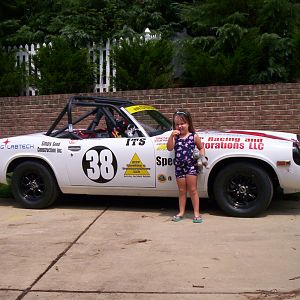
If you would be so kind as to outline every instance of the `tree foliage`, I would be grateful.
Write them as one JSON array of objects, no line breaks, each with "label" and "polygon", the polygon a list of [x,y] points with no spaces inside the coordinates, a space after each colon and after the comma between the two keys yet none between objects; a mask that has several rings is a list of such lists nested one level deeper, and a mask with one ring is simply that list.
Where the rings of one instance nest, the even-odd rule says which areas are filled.
[{"label": "tree foliage", "polygon": [[132,40],[124,40],[114,48],[113,57],[116,68],[116,73],[115,84],[118,90],[124,90],[149,89],[161,88],[165,88],[170,86],[172,80],[173,70],[171,63],[172,61],[172,51],[173,51],[171,43],[166,40],[152,40],[144,42],[143,40],[137,38]]},{"label": "tree foliage", "polygon": [[[181,85],[188,86],[223,84],[248,84],[295,81],[299,79],[300,59],[300,0],[241,0],[237,1],[227,0],[186,0],[180,1],[164,0],[13,0],[0,2],[0,46],[9,46],[49,42],[59,37],[76,49],[85,48],[89,42],[101,43],[107,39],[131,38],[143,33],[147,27],[160,34],[163,41],[181,39],[175,43],[175,54],[176,70],[183,70],[177,76]],[[147,51],[140,45],[124,45],[120,48],[123,52],[115,52],[115,58],[118,62],[116,83],[118,88],[142,88],[171,85],[168,61],[163,53],[169,53],[169,44],[165,50],[157,44],[161,52],[161,59],[167,63],[166,69],[159,63],[152,44],[150,46],[152,53],[143,58],[141,54]],[[149,59],[154,59],[157,65],[156,71]],[[158,76],[159,67],[165,74]],[[67,85],[66,92],[74,89]],[[157,76],[156,80],[150,80],[150,76]],[[122,56],[127,58],[123,61],[118,58]],[[142,69],[149,68],[149,74]],[[43,91],[47,92],[47,87],[43,86]],[[72,70],[71,61],[68,66]],[[42,83],[37,79],[37,85]],[[55,90],[62,91],[62,87]],[[39,55],[44,59],[48,57]],[[39,60],[41,67],[43,62]]]},{"label": "tree foliage", "polygon": [[173,31],[179,22],[179,18],[177,15],[177,6],[170,0],[161,1],[157,0],[140,1],[134,0],[52,0],[12,0],[9,2],[0,1],[0,10],[2,13],[2,20],[0,23],[0,42],[4,45],[13,45],[49,42],[56,36],[61,36],[71,41],[76,45],[85,46],[87,42],[100,42],[105,39],[119,36],[127,29],[136,33],[142,33],[148,26],[152,30],[159,30],[166,35]]},{"label": "tree foliage", "polygon": [[0,67],[1,65],[0,72],[0,97],[9,96],[18,96],[22,93],[22,89],[26,83],[25,81],[26,79],[24,75],[24,65],[16,66],[15,57],[15,53],[11,52],[7,53],[2,49],[0,47]]},{"label": "tree foliage", "polygon": [[299,1],[277,0],[234,1],[228,0],[205,0],[196,1],[192,4],[181,4],[181,15],[190,36],[185,43],[182,50],[184,54],[182,58],[184,72],[183,77],[183,85],[237,84],[284,82],[291,81],[297,79],[295,64],[299,67],[299,52],[296,45],[295,36],[298,36],[300,15],[299,10]]},{"label": "tree foliage", "polygon": [[38,88],[40,94],[50,94],[71,93],[90,92],[94,79],[92,66],[87,59],[88,55],[86,49],[78,49],[74,47],[61,38],[56,38],[51,46],[50,45],[40,48],[37,54],[33,57],[35,66],[40,72],[40,74],[34,74],[31,79],[33,84]]}]

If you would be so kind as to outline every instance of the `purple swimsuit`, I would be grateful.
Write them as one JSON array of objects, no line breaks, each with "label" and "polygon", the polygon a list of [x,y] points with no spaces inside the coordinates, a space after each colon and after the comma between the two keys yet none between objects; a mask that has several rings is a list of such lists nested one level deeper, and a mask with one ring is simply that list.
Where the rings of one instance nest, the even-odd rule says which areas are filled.
[{"label": "purple swimsuit", "polygon": [[196,164],[197,162],[192,156],[194,148],[195,148],[194,133],[191,133],[188,137],[184,139],[177,137],[175,140],[174,151],[175,149],[175,174],[176,178],[182,178],[186,176],[187,175],[192,175],[197,176],[198,174],[198,168]]}]

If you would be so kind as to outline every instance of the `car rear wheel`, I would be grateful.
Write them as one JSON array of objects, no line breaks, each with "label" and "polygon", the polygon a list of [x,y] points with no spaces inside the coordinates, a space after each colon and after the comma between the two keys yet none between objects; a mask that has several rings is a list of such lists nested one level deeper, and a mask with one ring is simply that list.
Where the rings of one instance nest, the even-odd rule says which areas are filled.
[{"label": "car rear wheel", "polygon": [[250,163],[235,163],[228,165],[221,170],[216,177],[213,188],[214,197],[221,209],[229,215],[237,217],[254,217],[266,210],[272,200],[273,194],[273,185],[270,177],[266,171],[260,167]]},{"label": "car rear wheel", "polygon": [[15,170],[12,177],[12,191],[15,198],[17,200],[26,208],[45,208],[49,206],[57,199],[59,191],[56,181],[53,177],[52,173],[47,167],[42,164],[38,162],[28,161],[20,164]]}]

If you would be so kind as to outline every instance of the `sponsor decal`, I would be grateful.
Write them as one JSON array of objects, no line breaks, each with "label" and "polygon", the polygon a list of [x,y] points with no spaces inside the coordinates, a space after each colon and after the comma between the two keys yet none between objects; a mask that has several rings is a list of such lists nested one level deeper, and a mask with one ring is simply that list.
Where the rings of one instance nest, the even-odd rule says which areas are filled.
[{"label": "sponsor decal", "polygon": [[133,114],[141,111],[150,110],[157,110],[157,109],[151,106],[147,105],[133,105],[135,106],[131,106],[124,108],[131,114]]},{"label": "sponsor decal", "polygon": [[142,162],[137,153],[135,153],[131,160],[129,164],[125,165],[127,166],[122,169],[125,170],[124,177],[150,177],[148,170],[150,170],[150,168],[146,168],[146,167]]},{"label": "sponsor decal", "polygon": [[157,180],[162,183],[163,183],[167,180],[165,175],[164,174],[160,174],[157,176]]},{"label": "sponsor decal", "polygon": [[95,182],[101,183],[105,183],[111,181],[115,176],[117,172],[117,161],[115,156],[113,152],[109,148],[102,146],[97,146],[88,150],[84,155],[82,161],[82,167],[85,174],[89,179]]},{"label": "sponsor decal", "polygon": [[126,146],[141,146],[145,145],[146,139],[144,138],[128,138],[126,142]]},{"label": "sponsor decal", "polygon": [[42,142],[41,146],[37,148],[37,152],[48,153],[62,153],[62,149],[60,148],[56,148],[60,146],[60,142],[54,142],[42,141]]},{"label": "sponsor decal", "polygon": [[208,136],[207,141],[203,141],[203,142],[205,149],[230,149],[241,150],[245,149],[254,150],[264,150],[264,143],[262,138],[245,138],[243,139],[239,137],[209,137]]},{"label": "sponsor decal", "polygon": [[10,141],[7,138],[0,146],[0,150],[28,150],[33,149],[35,148],[34,144],[25,143],[21,144],[15,144]]},{"label": "sponsor decal", "polygon": [[166,158],[166,157],[157,156],[156,159],[156,165],[161,166],[171,166],[175,164],[175,158],[169,158],[171,157]]},{"label": "sponsor decal", "polygon": [[161,142],[166,143],[167,143],[168,139],[168,137],[164,137],[166,136],[162,137],[155,137],[154,142],[157,143],[163,143]]},{"label": "sponsor decal", "polygon": [[269,134],[260,132],[245,131],[239,130],[229,130],[225,132],[228,133],[238,134],[245,135],[250,135],[258,137],[263,137],[273,139],[275,139],[289,141],[291,140],[285,138]]},{"label": "sponsor decal", "polygon": [[163,151],[167,150],[167,145],[165,144],[160,144],[162,145],[158,145],[156,149],[158,151]]}]

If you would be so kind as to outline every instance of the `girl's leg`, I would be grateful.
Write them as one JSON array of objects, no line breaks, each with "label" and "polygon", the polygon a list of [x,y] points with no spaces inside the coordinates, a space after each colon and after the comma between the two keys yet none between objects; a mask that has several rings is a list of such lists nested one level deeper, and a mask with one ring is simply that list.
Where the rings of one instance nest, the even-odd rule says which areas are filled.
[{"label": "girl's leg", "polygon": [[178,212],[177,216],[183,216],[185,212],[186,202],[186,193],[187,191],[186,178],[178,178],[176,179],[177,183],[179,192],[179,214]]},{"label": "girl's leg", "polygon": [[191,198],[192,203],[195,217],[199,217],[200,216],[199,207],[200,206],[199,202],[199,197],[197,189],[197,176],[193,175],[187,175],[186,178],[186,185]]}]

